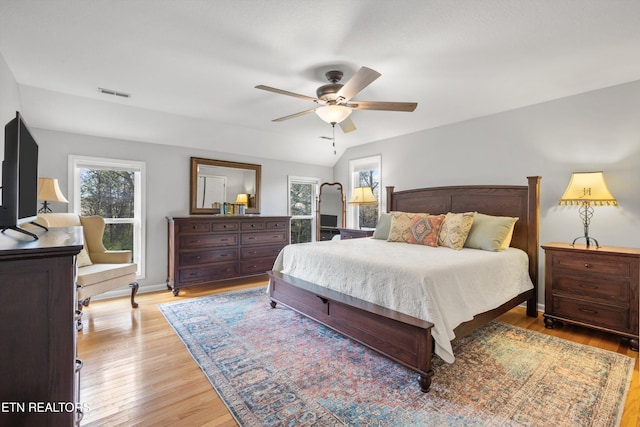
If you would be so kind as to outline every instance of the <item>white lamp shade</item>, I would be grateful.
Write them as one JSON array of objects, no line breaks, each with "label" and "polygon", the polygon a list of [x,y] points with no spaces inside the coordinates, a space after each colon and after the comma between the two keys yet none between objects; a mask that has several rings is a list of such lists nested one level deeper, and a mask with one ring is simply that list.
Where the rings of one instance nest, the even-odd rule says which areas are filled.
[{"label": "white lamp shade", "polygon": [[59,187],[58,179],[52,178],[38,178],[38,188],[37,199],[42,201],[68,203],[68,201],[62,193]]},{"label": "white lamp shade", "polygon": [[340,105],[325,105],[327,106],[320,107],[315,110],[315,113],[324,121],[330,124],[335,124],[340,123],[347,118],[351,114],[352,110],[351,108]]},{"label": "white lamp shade", "polygon": [[611,205],[617,205],[617,201],[607,187],[602,170],[594,172],[576,172],[572,174],[569,184],[559,202],[562,205],[594,205],[598,206]]},{"label": "white lamp shade", "polygon": [[373,194],[371,187],[355,187],[352,196],[349,202],[350,205],[367,206],[377,205],[379,203]]}]

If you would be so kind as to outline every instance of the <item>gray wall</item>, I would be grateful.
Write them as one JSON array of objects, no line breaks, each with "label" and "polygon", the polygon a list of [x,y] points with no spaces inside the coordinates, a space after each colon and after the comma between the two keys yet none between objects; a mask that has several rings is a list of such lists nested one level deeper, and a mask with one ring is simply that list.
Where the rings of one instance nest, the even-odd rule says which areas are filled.
[{"label": "gray wall", "polygon": [[577,207],[558,206],[558,201],[567,186],[572,172],[603,170],[610,190],[620,204],[616,207],[596,207],[589,233],[603,245],[640,247],[640,83],[636,81],[626,84],[561,99],[352,148],[345,153],[334,168],[334,178],[349,187],[348,160],[379,154],[382,155],[381,186],[392,185],[398,190],[444,185],[467,184],[495,184],[526,185],[526,176],[541,175],[541,243],[553,241],[569,242],[583,233]]}]

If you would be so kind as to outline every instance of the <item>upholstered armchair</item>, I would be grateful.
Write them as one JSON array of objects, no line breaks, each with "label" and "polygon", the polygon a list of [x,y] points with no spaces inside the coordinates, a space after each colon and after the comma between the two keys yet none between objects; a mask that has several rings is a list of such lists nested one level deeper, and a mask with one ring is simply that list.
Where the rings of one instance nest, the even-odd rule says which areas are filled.
[{"label": "upholstered armchair", "polygon": [[137,265],[132,262],[132,253],[128,250],[111,251],[106,249],[103,244],[103,236],[105,228],[105,223],[103,218],[99,216],[81,216],[70,213],[51,213],[47,214],[39,214],[37,222],[47,227],[83,226],[84,248],[77,257],[78,273],[77,277],[78,291],[78,329],[82,329],[81,316],[83,307],[88,306],[91,298],[96,295],[128,285],[131,289],[131,307],[136,308],[135,296],[139,286],[136,280]]}]

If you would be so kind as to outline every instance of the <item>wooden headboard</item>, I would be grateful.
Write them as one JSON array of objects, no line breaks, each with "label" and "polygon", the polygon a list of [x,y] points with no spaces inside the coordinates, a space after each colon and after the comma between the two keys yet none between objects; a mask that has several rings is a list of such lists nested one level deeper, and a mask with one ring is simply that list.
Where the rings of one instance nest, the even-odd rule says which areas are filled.
[{"label": "wooden headboard", "polygon": [[521,249],[529,255],[529,273],[537,293],[538,279],[539,227],[539,198],[540,176],[527,177],[528,186],[484,185],[454,186],[417,189],[393,192],[395,187],[386,187],[387,193],[387,211],[422,212],[432,214],[438,214],[450,212],[478,212],[490,215],[518,217],[514,230],[511,246]]}]

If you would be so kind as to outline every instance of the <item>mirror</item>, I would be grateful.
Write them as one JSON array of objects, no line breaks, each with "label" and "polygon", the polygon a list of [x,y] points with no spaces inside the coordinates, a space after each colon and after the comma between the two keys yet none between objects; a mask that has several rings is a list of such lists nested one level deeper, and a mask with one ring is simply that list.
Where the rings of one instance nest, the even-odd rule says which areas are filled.
[{"label": "mirror", "polygon": [[339,228],[346,228],[346,206],[342,184],[338,183],[323,183],[320,187],[317,206],[318,206],[317,215],[317,232],[316,237],[318,241],[330,240],[336,235],[340,234]]},{"label": "mirror", "polygon": [[[234,205],[229,214],[239,214],[243,208],[245,214],[256,214],[260,212],[260,195],[261,165],[197,158],[191,157],[190,203],[190,214],[219,214],[224,213],[224,203]],[[244,204],[244,208],[239,207]]]}]

